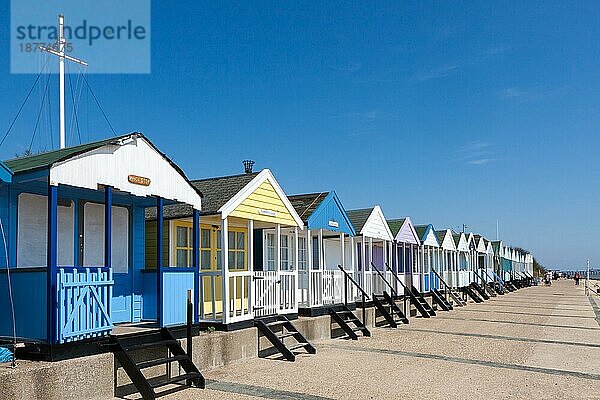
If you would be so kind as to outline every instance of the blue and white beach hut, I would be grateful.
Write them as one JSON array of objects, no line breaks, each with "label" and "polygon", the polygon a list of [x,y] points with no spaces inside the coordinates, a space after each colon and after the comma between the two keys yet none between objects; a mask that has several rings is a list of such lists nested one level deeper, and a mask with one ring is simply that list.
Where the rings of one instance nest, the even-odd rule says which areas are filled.
[{"label": "blue and white beach hut", "polygon": [[[0,216],[7,247],[0,250],[0,315],[10,316],[13,302],[17,337],[23,342],[40,344],[47,350],[56,345],[99,337],[111,333],[114,324],[141,322],[144,308],[150,307],[156,311],[150,317],[159,326],[185,321],[186,288],[197,292],[197,275],[194,269],[167,269],[162,264],[162,250],[157,248],[158,268],[145,272],[144,219],[146,206],[158,206],[175,201],[185,203],[198,212],[201,207],[201,196],[178,167],[141,134],[133,133],[119,137],[7,161],[0,167]],[[9,337],[13,335],[13,323],[10,317],[0,318],[0,336]],[[156,240],[162,242],[162,230],[158,229]],[[7,289],[10,277],[12,300]]]}]

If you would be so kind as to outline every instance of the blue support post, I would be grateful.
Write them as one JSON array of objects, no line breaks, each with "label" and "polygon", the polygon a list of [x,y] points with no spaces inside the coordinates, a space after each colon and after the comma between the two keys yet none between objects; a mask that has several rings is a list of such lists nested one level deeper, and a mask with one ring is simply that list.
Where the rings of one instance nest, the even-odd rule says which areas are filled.
[{"label": "blue support post", "polygon": [[163,319],[163,285],[161,272],[163,260],[163,207],[164,203],[163,198],[157,197],[156,207],[157,209],[156,215],[157,231],[157,258],[156,262],[157,270],[157,291],[156,298],[157,304],[156,308],[157,312],[157,323],[159,327],[162,327]]},{"label": "blue support post", "polygon": [[111,260],[112,244],[111,242],[112,234],[112,186],[105,186],[105,190],[104,221],[104,266],[110,269],[111,265]]},{"label": "blue support post", "polygon": [[199,323],[199,306],[200,302],[199,293],[199,288],[200,284],[199,282],[200,276],[199,272],[200,268],[200,264],[199,227],[199,211],[195,209],[193,211],[193,230],[192,234],[193,248],[193,253],[194,283],[194,305],[193,309],[194,313],[194,323]]},{"label": "blue support post", "polygon": [[48,231],[47,238],[47,338],[49,343],[54,344],[57,340],[57,297],[56,293],[57,273],[57,204],[58,206],[57,186],[48,184],[48,220],[47,227]]},{"label": "blue support post", "polygon": [[[104,266],[109,269],[108,276],[111,276],[110,271],[112,267],[112,202],[113,194],[111,186],[105,186],[105,203],[104,208],[105,212],[104,217],[105,217],[104,224],[104,241],[105,245],[104,252]],[[112,298],[107,299],[107,313],[112,322],[111,310],[112,306]],[[109,296],[112,297],[112,290],[109,291]]]}]

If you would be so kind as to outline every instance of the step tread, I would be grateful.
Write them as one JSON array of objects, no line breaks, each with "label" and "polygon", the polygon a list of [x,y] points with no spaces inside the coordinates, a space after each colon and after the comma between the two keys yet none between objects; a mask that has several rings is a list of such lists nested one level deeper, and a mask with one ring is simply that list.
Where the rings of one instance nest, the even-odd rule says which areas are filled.
[{"label": "step tread", "polygon": [[137,363],[136,362],[136,366],[140,369],[142,369],[154,366],[175,362],[181,361],[187,359],[189,360],[189,357],[186,355],[180,355],[176,356],[168,357],[163,358],[145,361]]},{"label": "step tread", "polygon": [[292,351],[297,349],[305,347],[306,346],[310,344],[306,342],[300,342],[298,343],[287,347],[288,349],[288,350]]},{"label": "step tread", "polygon": [[159,382],[152,384],[151,385],[152,388],[156,388],[170,384],[180,382],[184,380],[200,378],[202,374],[195,372],[190,372],[192,373],[188,373],[176,376],[177,377],[172,377],[166,380],[162,380]]},{"label": "step tread", "polygon": [[133,344],[129,345],[125,344],[121,346],[127,351],[134,351],[143,349],[147,348],[160,347],[165,347],[169,345],[179,345],[179,342],[177,340],[169,339],[165,339],[157,341]]}]

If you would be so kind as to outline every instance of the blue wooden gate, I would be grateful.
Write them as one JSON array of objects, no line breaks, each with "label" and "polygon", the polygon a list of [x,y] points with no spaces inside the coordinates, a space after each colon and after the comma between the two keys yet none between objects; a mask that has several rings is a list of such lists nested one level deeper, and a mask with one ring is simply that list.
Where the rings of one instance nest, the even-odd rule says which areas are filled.
[{"label": "blue wooden gate", "polygon": [[111,268],[84,268],[62,267],[57,270],[57,336],[59,344],[108,334],[112,331],[113,325],[110,315],[110,307],[112,296],[112,290],[114,283]]}]

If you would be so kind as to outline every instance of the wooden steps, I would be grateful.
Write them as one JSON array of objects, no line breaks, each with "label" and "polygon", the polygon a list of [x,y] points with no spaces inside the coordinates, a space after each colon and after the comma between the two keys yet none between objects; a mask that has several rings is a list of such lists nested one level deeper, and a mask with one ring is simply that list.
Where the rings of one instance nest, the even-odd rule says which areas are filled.
[{"label": "wooden steps", "polygon": [[[121,337],[113,335],[109,337],[108,345],[118,361],[131,380],[133,384],[144,399],[156,399],[159,395],[155,389],[168,385],[186,381],[187,386],[205,387],[205,379],[193,362],[167,328],[160,329],[139,335],[134,335]],[[173,376],[168,375],[161,379],[146,377],[142,370],[162,365],[166,366],[176,362],[186,373]],[[141,362],[135,354],[142,353],[147,354],[161,354]],[[169,371],[177,371],[177,368],[170,368]]]},{"label": "wooden steps", "polygon": [[412,303],[423,318],[429,318],[436,315],[435,311],[433,309],[425,299],[421,293],[413,286],[411,284],[411,288],[408,293]]},{"label": "wooden steps", "polygon": [[[401,310],[391,296],[384,290],[383,294],[373,294],[372,297],[373,303],[375,307],[375,326],[387,326],[393,328],[397,328],[399,324],[408,324],[409,320]],[[377,320],[383,316],[384,321]]]},{"label": "wooden steps", "polygon": [[346,305],[340,305],[342,306],[333,307],[328,310],[333,322],[334,322],[344,331],[348,338],[354,340],[358,340],[358,337],[357,333],[360,332],[363,337],[370,337],[371,335],[370,331],[366,327]]},{"label": "wooden steps", "polygon": [[467,296],[477,303],[481,303],[484,301],[483,300],[476,292],[472,287],[473,286],[466,286],[462,288],[462,289]]},{"label": "wooden steps", "polygon": [[[296,356],[295,351],[301,349],[305,350],[308,354],[315,354],[316,350],[300,332],[296,329],[288,318],[282,315],[265,317],[255,320],[255,325],[259,330],[280,353],[289,361],[295,361]],[[293,339],[295,343],[290,343],[287,339]]]},{"label": "wooden steps", "polygon": [[453,305],[448,302],[443,294],[437,289],[433,289],[431,292],[433,302],[439,306],[441,310],[445,311],[449,311],[453,309]]},{"label": "wooden steps", "polygon": [[481,287],[478,283],[474,282],[473,281],[470,285],[470,287],[474,289],[481,298],[483,298],[483,300],[489,300],[490,298],[490,296],[486,293],[485,289]]}]

